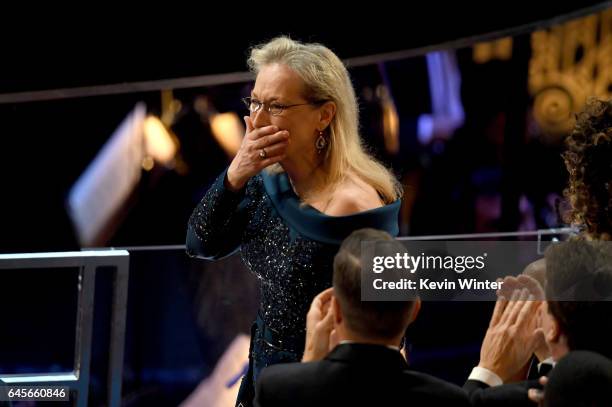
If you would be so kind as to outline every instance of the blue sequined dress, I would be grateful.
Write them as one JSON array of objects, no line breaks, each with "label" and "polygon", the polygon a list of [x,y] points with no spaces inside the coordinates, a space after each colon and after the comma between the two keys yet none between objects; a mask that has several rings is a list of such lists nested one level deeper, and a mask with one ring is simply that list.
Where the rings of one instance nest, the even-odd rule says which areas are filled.
[{"label": "blue sequined dress", "polygon": [[251,342],[249,354],[249,369],[242,382],[237,403],[250,406],[254,395],[254,384],[262,368],[275,363],[300,361],[304,349],[306,313],[314,296],[332,284],[332,261],[342,240],[354,230],[369,227],[386,230],[395,237],[398,232],[397,221],[400,201],[375,209],[347,216],[328,216],[308,205],[301,205],[285,173],[271,175],[265,172],[251,178],[243,190],[237,193],[228,190],[224,183],[226,175],[226,170],[215,181],[191,215],[187,232],[187,252],[190,256],[208,259],[219,259],[240,249],[243,261],[260,282],[261,305],[251,332]]}]

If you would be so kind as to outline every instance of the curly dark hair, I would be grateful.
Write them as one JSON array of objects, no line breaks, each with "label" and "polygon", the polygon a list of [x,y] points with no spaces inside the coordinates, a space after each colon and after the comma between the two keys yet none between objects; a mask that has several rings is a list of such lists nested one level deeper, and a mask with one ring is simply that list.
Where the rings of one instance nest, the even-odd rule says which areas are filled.
[{"label": "curly dark hair", "polygon": [[566,221],[583,229],[583,234],[591,239],[604,240],[612,240],[612,99],[606,101],[594,98],[590,98],[587,102],[584,110],[577,115],[575,127],[572,132],[565,140],[566,150],[562,156],[569,174],[569,182],[564,194],[571,204],[571,208],[567,214]]}]

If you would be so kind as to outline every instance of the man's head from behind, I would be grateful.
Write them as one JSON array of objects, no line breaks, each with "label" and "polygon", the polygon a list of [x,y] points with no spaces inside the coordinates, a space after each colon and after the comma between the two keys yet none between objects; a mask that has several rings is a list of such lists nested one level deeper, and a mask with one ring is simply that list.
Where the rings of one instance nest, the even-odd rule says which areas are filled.
[{"label": "man's head from behind", "polygon": [[564,357],[549,374],[546,386],[543,406],[551,407],[578,407],[582,406],[597,407],[609,406],[612,399],[612,361],[599,354],[588,351],[574,351]]},{"label": "man's head from behind", "polygon": [[609,322],[612,314],[612,242],[574,240],[550,246],[546,252],[546,292],[548,312],[544,313],[543,327],[546,340],[550,347],[553,357],[557,360],[571,350],[589,350],[612,356],[612,329]]},{"label": "man's head from behind", "polygon": [[332,300],[332,304],[334,315],[334,324],[339,340],[352,340],[357,342],[399,345],[408,324],[414,320],[420,308],[420,301],[417,297],[414,301],[361,301],[362,267],[362,242],[376,242],[376,256],[394,256],[398,253],[404,253],[406,250],[402,244],[394,240],[388,233],[373,229],[361,229],[354,232],[344,240],[334,260],[334,274],[333,278],[334,296]]}]

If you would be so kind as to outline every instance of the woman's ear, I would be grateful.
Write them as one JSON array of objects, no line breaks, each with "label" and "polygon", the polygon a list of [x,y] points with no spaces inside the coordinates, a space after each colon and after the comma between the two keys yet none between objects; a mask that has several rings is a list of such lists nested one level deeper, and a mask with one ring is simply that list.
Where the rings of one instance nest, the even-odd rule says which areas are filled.
[{"label": "woman's ear", "polygon": [[333,119],[335,115],[336,111],[336,104],[332,101],[328,101],[321,106],[319,110],[319,125],[318,127],[319,131],[324,131],[329,125]]}]

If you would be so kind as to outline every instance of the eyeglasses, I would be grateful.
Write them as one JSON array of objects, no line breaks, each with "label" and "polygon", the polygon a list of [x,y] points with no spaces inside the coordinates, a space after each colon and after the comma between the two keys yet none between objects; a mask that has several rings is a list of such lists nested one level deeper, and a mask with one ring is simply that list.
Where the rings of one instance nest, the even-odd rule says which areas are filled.
[{"label": "eyeglasses", "polygon": [[265,107],[265,110],[274,116],[280,115],[286,109],[293,107],[307,105],[317,105],[325,102],[325,100],[303,103],[288,105],[284,105],[272,102],[273,103],[266,103],[250,97],[246,97],[242,99],[242,100],[249,111],[252,113],[258,112],[262,107]]}]

